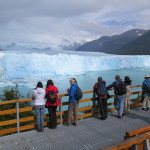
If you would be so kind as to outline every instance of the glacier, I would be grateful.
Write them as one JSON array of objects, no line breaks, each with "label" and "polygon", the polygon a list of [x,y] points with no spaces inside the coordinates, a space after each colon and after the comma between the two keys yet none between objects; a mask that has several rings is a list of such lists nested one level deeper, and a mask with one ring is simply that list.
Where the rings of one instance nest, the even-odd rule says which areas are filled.
[{"label": "glacier", "polygon": [[24,52],[20,53],[16,52],[9,52],[1,51],[0,54],[0,74],[1,78],[10,78],[8,79],[23,78],[37,76],[42,76],[47,75],[51,76],[70,75],[75,75],[86,74],[86,72],[94,71],[109,70],[116,69],[129,68],[150,67],[150,56],[138,55],[140,56],[114,55],[109,55],[100,53],[84,52],[69,52],[71,51],[61,52],[59,51],[50,53],[38,52],[27,52],[29,53]]}]

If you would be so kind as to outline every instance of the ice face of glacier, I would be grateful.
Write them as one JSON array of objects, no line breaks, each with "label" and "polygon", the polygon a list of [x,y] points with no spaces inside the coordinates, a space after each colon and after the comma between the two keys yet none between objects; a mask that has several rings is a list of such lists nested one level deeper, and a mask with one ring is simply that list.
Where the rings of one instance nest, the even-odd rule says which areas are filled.
[{"label": "ice face of glacier", "polygon": [[0,52],[0,76],[4,78],[23,78],[31,76],[42,76],[47,75],[51,76],[62,75],[72,75],[83,74],[90,71],[110,70],[115,69],[129,68],[144,67],[149,67],[150,65],[150,56],[130,56],[108,55],[98,55],[96,52],[94,56],[93,53],[86,53],[79,55],[80,54],[74,52],[62,53],[57,53],[52,55],[44,53],[23,53],[17,54],[19,53]]}]

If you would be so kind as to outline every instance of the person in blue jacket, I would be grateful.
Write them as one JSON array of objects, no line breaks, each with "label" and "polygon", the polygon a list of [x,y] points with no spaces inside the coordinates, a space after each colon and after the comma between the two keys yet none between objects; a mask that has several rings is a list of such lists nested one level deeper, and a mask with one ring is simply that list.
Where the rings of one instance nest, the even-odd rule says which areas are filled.
[{"label": "person in blue jacket", "polygon": [[106,88],[108,89],[114,87],[115,98],[114,99],[114,105],[118,113],[118,116],[117,116],[120,120],[122,117],[124,105],[124,96],[121,92],[120,94],[118,89],[119,87],[119,86],[122,82],[122,81],[119,75],[116,75],[115,77],[116,81],[115,81],[110,85]]},{"label": "person in blue jacket", "polygon": [[150,107],[150,76],[148,75],[146,75],[144,79],[146,80],[143,81],[142,88],[142,96],[144,99],[142,103],[142,110],[145,111],[147,110],[148,111]]},{"label": "person in blue jacket", "polygon": [[77,126],[78,124],[78,102],[75,98],[75,95],[78,84],[77,85],[77,80],[75,78],[71,78],[70,81],[71,86],[69,90],[68,88],[67,90],[69,97],[68,113],[67,124],[65,125],[69,126],[71,125],[71,121],[72,113],[74,113],[74,125]]}]

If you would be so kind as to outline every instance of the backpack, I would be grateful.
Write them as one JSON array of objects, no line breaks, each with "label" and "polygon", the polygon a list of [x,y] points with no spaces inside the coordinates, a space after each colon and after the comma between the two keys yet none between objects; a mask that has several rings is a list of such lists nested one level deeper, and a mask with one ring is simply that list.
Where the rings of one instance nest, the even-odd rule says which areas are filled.
[{"label": "backpack", "polygon": [[120,95],[126,94],[126,85],[121,81],[119,84],[119,85],[116,90],[116,93]]},{"label": "backpack", "polygon": [[54,91],[48,91],[47,98],[48,101],[52,104],[56,103],[56,95]]},{"label": "backpack", "polygon": [[81,99],[83,95],[82,92],[82,90],[78,87],[80,86],[76,86],[76,91],[74,96],[77,101]]},{"label": "backpack", "polygon": [[99,96],[106,96],[107,95],[107,91],[105,82],[99,82],[98,85],[98,87],[96,91],[96,95]]},{"label": "backpack", "polygon": [[147,85],[144,87],[144,89],[146,93],[150,93],[150,85],[149,84],[145,84]]}]

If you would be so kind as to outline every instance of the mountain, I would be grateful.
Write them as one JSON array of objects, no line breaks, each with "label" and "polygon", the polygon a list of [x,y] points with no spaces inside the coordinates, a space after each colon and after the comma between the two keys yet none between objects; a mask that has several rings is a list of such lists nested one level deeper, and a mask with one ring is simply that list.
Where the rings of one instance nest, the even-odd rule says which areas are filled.
[{"label": "mountain", "polygon": [[88,42],[81,46],[76,49],[78,51],[87,51],[102,52],[112,54],[114,53],[114,51],[118,50],[122,47],[128,44],[134,40],[147,32],[147,30],[139,29],[132,29],[134,30],[130,30],[119,35],[115,35],[110,37],[108,36],[104,36],[96,40],[95,40]]},{"label": "mountain", "polygon": [[114,52],[114,54],[130,55],[150,55],[150,29],[149,31],[133,41],[119,49]]},{"label": "mountain", "polygon": [[18,43],[12,42],[14,43],[9,43],[0,45],[0,51],[48,51],[63,50],[76,50],[77,48],[85,43],[84,41],[79,42],[81,43],[74,42],[70,43],[72,42],[68,41],[65,43],[64,41],[63,45],[42,44],[39,43],[35,44],[30,44]]},{"label": "mountain", "polygon": [[64,45],[60,45],[60,47],[64,50],[75,50],[86,42],[82,41],[81,43],[76,43],[78,42],[71,43]]},{"label": "mountain", "polygon": [[15,42],[8,44],[4,45],[0,45],[0,50],[3,51],[33,51],[42,50],[40,51],[44,50],[48,50],[47,51],[51,50],[51,47],[47,46],[37,45],[26,44],[14,43]]}]

